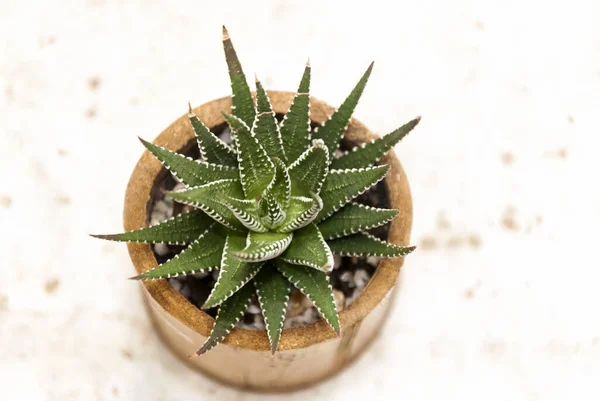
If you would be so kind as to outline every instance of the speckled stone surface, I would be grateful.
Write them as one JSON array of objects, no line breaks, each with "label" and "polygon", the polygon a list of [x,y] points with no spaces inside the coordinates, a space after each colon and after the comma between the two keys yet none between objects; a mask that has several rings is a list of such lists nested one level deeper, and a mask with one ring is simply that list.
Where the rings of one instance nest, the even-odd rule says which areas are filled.
[{"label": "speckled stone surface", "polygon": [[600,195],[594,173],[599,171],[600,91],[599,3],[594,0],[540,3],[536,1],[428,1],[391,6],[377,1],[342,10],[338,3],[321,1],[284,2],[270,1],[240,2],[237,6],[195,1],[79,1],[45,2],[4,0],[0,6],[0,167],[4,173],[0,190],[0,386],[3,400],[134,400],[161,401],[186,399],[261,400],[266,397],[225,388],[188,369],[159,342],[146,316],[137,284],[124,279],[133,273],[125,245],[90,239],[86,233],[120,231],[124,191],[129,175],[143,149],[135,136],[151,139],[187,109],[187,99],[194,105],[228,94],[229,87],[220,41],[221,24],[226,23],[248,75],[256,71],[268,89],[295,89],[308,55],[313,67],[312,93],[331,104],[339,104],[373,58],[377,64],[355,116],[382,135],[420,114],[424,117],[418,128],[396,148],[413,190],[414,212],[413,238],[418,250],[407,259],[400,278],[397,305],[382,336],[358,362],[335,379],[300,393],[266,398],[342,400],[597,400],[600,396],[600,332],[596,229],[600,223]]}]

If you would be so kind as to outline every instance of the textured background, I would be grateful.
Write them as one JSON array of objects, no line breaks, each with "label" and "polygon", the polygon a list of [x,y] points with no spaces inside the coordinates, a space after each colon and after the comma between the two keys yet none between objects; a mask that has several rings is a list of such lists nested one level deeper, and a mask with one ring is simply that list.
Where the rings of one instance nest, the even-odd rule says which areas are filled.
[{"label": "textured background", "polygon": [[[596,230],[600,223],[600,194],[598,189],[600,117],[600,27],[600,3],[596,0],[549,2],[523,1],[421,1],[391,7],[373,0],[356,7],[325,1],[254,1],[222,6],[216,1],[4,1],[0,2],[0,168],[3,173],[0,188],[0,387],[3,400],[255,400],[266,399],[389,400],[596,400],[600,398],[600,298]],[[187,369],[160,344],[143,310],[137,285],[124,279],[132,272],[125,245],[89,239],[86,233],[118,231],[121,227],[122,200],[128,176],[143,150],[136,135],[151,139],[185,110],[188,98],[195,105],[229,93],[220,37],[221,24],[227,24],[248,76],[256,71],[268,89],[295,89],[308,55],[313,67],[312,93],[335,106],[341,102],[372,59],[376,67],[355,116],[379,133],[387,133],[419,114],[424,117],[419,127],[396,148],[412,184],[415,207],[413,242],[421,247],[408,258],[400,280],[400,296],[383,336],[355,366],[323,385],[288,396],[260,396],[224,388]]]}]

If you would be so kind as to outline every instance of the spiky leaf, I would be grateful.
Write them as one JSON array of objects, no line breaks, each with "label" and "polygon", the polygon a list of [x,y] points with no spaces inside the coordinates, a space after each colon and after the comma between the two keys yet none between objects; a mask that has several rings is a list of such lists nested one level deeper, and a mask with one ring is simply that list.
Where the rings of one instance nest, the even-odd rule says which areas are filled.
[{"label": "spiky leaf", "polygon": [[220,180],[208,184],[179,191],[170,191],[166,193],[177,201],[183,203],[199,208],[215,220],[227,227],[237,230],[242,230],[244,227],[222,200],[224,196],[228,196],[238,198],[243,196],[241,185],[238,180]]},{"label": "spiky leaf", "polygon": [[294,236],[291,242],[285,251],[279,257],[289,263],[303,265],[324,271],[332,271],[334,262],[333,256],[330,250],[317,227],[313,222],[294,232]]},{"label": "spiky leaf", "polygon": [[208,163],[203,161],[197,161],[139,138],[140,140],[149,151],[160,160],[163,165],[178,179],[187,186],[198,186],[218,180],[227,179],[236,179],[240,176],[237,168]]},{"label": "spiky leaf", "polygon": [[210,336],[200,349],[195,354],[197,357],[205,353],[221,342],[229,332],[233,329],[235,325],[243,315],[246,310],[255,291],[253,283],[251,281],[235,293],[220,305]]},{"label": "spiky leaf", "polygon": [[380,226],[390,221],[398,214],[398,210],[390,209],[380,209],[356,203],[349,203],[337,212],[319,224],[318,227],[323,237],[327,240],[350,235],[359,232],[368,230],[372,228]]},{"label": "spiky leaf", "polygon": [[226,28],[223,25],[223,45],[231,83],[232,93],[232,110],[234,115],[244,121],[248,126],[252,126],[255,116],[254,102],[243,70]]},{"label": "spiky leaf", "polygon": [[359,233],[349,236],[327,241],[327,243],[334,254],[342,256],[368,256],[391,257],[398,257],[407,255],[415,249],[415,246],[406,246],[406,247],[394,245],[381,240],[367,233]]},{"label": "spiky leaf", "polygon": [[328,152],[327,148],[322,140],[314,140],[311,148],[305,151],[289,168],[289,173],[292,184],[292,195],[297,196],[308,196],[311,192],[318,195],[326,178],[328,171]]},{"label": "spiky leaf", "polygon": [[274,229],[278,227],[284,221],[287,214],[280,204],[276,200],[272,194],[268,194],[261,199],[259,205],[260,213],[262,217],[261,221],[262,221],[264,225],[270,229]]},{"label": "spiky leaf", "polygon": [[237,167],[237,159],[236,152],[228,145],[210,131],[192,111],[190,105],[190,110],[188,116],[195,133],[198,145],[202,159],[207,162],[227,166]]},{"label": "spiky leaf", "polygon": [[286,309],[292,286],[289,280],[288,280],[273,266],[267,263],[255,277],[253,281],[255,285],[258,298],[262,311],[271,347],[271,352],[274,354],[277,350],[286,313]]},{"label": "spiky leaf", "polygon": [[307,63],[297,92],[291,105],[289,110],[284,117],[280,128],[280,132],[283,139],[283,145],[285,153],[288,159],[288,165],[293,163],[309,146],[310,142],[310,97],[309,93],[310,85],[310,77],[311,69],[309,64]]},{"label": "spiky leaf", "polygon": [[332,169],[358,168],[371,166],[376,162],[387,152],[391,149],[419,123],[420,116],[394,131],[369,143],[354,147],[351,151],[338,158],[333,160],[331,164]]},{"label": "spiky leaf", "polygon": [[263,197],[260,201],[260,207],[263,217],[264,224],[271,229],[278,227],[284,220],[287,214],[286,211],[289,207],[291,194],[291,181],[285,165],[279,158],[272,159],[276,169],[275,175],[272,181],[266,189]]},{"label": "spiky leaf", "polygon": [[205,233],[177,255],[163,264],[155,268],[145,272],[132,279],[148,280],[175,277],[182,275],[200,273],[218,268],[220,264],[225,241],[225,237],[218,232],[215,228],[216,223],[212,223],[213,227],[209,228]]},{"label": "spiky leaf", "polygon": [[249,231],[247,237],[245,248],[232,254],[242,261],[253,262],[259,262],[268,260],[279,256],[288,246],[292,240],[294,234],[290,233],[280,233],[272,232],[260,233]]},{"label": "spiky leaf", "polygon": [[317,308],[319,312],[339,336],[340,332],[340,326],[339,317],[336,310],[332,289],[329,283],[329,279],[326,273],[312,268],[303,266],[290,264],[278,258],[275,263],[279,271],[303,293],[310,299]]},{"label": "spiky leaf", "polygon": [[224,203],[234,215],[244,226],[250,230],[258,232],[268,232],[268,227],[261,222],[260,213],[256,200],[246,200],[238,199],[226,196],[220,196]]},{"label": "spiky leaf", "polygon": [[280,159],[276,158],[272,160],[275,167],[275,174],[273,179],[265,191],[265,196],[272,196],[276,202],[280,204],[283,209],[287,209],[289,206],[291,194],[291,180],[285,164]]},{"label": "spiky leaf", "polygon": [[286,217],[283,223],[276,230],[280,232],[290,232],[301,228],[307,225],[315,219],[323,206],[322,201],[319,196],[313,194],[313,197],[292,197],[291,200],[290,206],[287,211]]},{"label": "spiky leaf", "polygon": [[342,138],[356,106],[363,92],[373,67],[373,62],[371,64],[361,78],[349,95],[342,104],[335,112],[313,136],[314,138],[323,139],[329,150],[329,160],[331,160]]},{"label": "spiky leaf", "polygon": [[259,142],[263,147],[270,158],[277,158],[285,162],[287,159],[283,147],[282,139],[277,121],[267,94],[261,84],[257,79],[256,84],[257,107],[256,111],[257,113],[252,128],[252,132]]},{"label": "spiky leaf", "polygon": [[330,170],[321,191],[321,197],[323,201],[323,207],[316,219],[317,222],[328,217],[350,201],[355,197],[359,195],[384,178],[389,168],[387,165],[366,168],[341,170]]},{"label": "spiky leaf", "polygon": [[244,249],[246,244],[246,236],[239,233],[230,231],[226,240],[222,255],[220,272],[212,291],[202,308],[207,309],[218,305],[230,297],[250,280],[251,280],[261,267],[264,262],[259,262],[253,263],[240,260],[235,255]]},{"label": "spiky leaf", "polygon": [[258,197],[272,181],[275,171],[275,167],[263,148],[244,122],[235,116],[224,114],[224,116],[231,128],[237,150],[240,178],[245,195],[248,199]]},{"label": "spiky leaf", "polygon": [[214,220],[200,210],[192,210],[178,215],[153,226],[119,234],[97,235],[91,235],[94,237],[113,241],[130,242],[153,243],[162,243],[180,245],[192,242],[205,232],[207,228],[213,224]]}]

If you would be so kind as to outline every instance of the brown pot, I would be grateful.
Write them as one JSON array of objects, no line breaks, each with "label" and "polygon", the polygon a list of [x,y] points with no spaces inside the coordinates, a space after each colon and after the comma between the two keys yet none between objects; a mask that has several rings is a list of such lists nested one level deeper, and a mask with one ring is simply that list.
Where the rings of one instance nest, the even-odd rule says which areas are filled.
[{"label": "brown pot", "polygon": [[[188,359],[205,341],[214,323],[214,319],[190,303],[164,280],[142,282],[142,287],[151,317],[164,342],[180,357],[209,376],[231,385],[262,391],[284,391],[308,386],[333,375],[348,365],[371,343],[381,330],[395,292],[394,287],[404,258],[382,260],[367,286],[356,300],[340,312],[341,335],[337,336],[322,319],[303,327],[284,329],[277,354],[271,356],[266,331],[234,328],[223,343],[201,357]],[[126,192],[124,210],[124,224],[126,231],[148,226],[152,188],[166,174],[159,161],[147,150],[137,164],[131,176]],[[401,211],[391,225],[388,241],[400,245],[408,245],[412,222],[412,204],[409,186],[401,165],[394,153],[390,152],[383,160],[391,168],[385,180],[391,206]],[[186,114],[176,120],[157,137],[153,143],[181,152],[195,142],[195,136]],[[231,97],[213,100],[193,110],[210,129],[225,123],[221,113],[230,111]],[[138,274],[158,266],[149,244],[128,243],[130,257]],[[353,143],[362,143],[378,137],[354,118],[349,125],[345,137]],[[286,113],[295,93],[270,91],[269,95],[276,113]],[[323,123],[335,109],[320,101],[311,98],[311,118],[313,122]]]}]

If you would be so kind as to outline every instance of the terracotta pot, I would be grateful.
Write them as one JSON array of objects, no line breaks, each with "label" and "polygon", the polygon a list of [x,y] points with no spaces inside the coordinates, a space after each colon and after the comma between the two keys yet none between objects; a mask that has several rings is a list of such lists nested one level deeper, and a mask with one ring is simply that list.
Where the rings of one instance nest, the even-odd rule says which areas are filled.
[{"label": "terracotta pot", "polygon": [[[338,337],[323,320],[301,327],[284,329],[278,351],[273,357],[269,351],[269,342],[265,331],[235,328],[223,343],[201,357],[188,359],[205,341],[214,323],[214,319],[190,303],[164,280],[141,282],[151,318],[165,343],[180,357],[209,376],[231,385],[262,391],[284,391],[309,386],[338,372],[349,364],[371,343],[381,330],[394,294],[394,287],[404,258],[382,260],[371,280],[358,298],[340,313],[342,334]],[[148,226],[152,187],[167,174],[158,160],[146,150],[136,166],[127,187],[124,209],[124,224],[126,231]],[[409,186],[404,172],[397,157],[391,152],[382,160],[391,167],[385,181],[391,206],[401,211],[391,225],[388,241],[400,245],[408,245],[412,222],[412,204]],[[157,137],[154,143],[181,152],[196,140],[187,115],[182,115]],[[210,129],[225,124],[221,112],[230,112],[231,98],[227,97],[209,102],[193,110]],[[128,247],[129,253],[138,274],[155,267],[157,262],[149,245],[130,243]],[[362,143],[378,137],[354,118],[348,126],[346,138],[354,143]],[[293,99],[294,93],[270,91],[269,95],[276,113],[286,113]],[[335,110],[323,102],[311,98],[311,119],[321,124]]]}]

